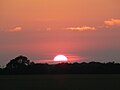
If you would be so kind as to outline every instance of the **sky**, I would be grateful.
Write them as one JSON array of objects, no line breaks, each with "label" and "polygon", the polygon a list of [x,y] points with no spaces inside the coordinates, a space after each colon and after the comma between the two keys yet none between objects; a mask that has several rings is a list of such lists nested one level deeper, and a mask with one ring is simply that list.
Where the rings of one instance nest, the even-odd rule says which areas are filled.
[{"label": "sky", "polygon": [[92,61],[107,62],[111,61],[120,62],[120,39],[119,41],[120,35],[120,0],[0,0],[0,65],[4,65],[17,56],[21,55],[25,55],[26,56],[31,60],[37,62],[47,61],[52,60],[56,55],[61,54],[65,55],[71,62],[88,62]]}]

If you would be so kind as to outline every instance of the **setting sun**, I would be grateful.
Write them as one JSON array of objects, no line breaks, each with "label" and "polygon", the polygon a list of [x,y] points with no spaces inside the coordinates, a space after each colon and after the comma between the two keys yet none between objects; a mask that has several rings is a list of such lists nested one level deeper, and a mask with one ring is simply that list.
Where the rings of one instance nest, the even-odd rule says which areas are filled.
[{"label": "setting sun", "polygon": [[58,55],[54,57],[54,61],[68,61],[68,58],[66,56],[62,55]]}]

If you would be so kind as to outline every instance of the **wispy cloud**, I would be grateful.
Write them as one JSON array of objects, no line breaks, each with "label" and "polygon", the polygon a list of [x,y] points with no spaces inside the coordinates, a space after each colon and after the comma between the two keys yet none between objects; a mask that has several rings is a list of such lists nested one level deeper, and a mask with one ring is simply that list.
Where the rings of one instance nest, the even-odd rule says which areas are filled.
[{"label": "wispy cloud", "polygon": [[111,26],[116,25],[120,25],[120,19],[112,19],[104,21],[105,24]]},{"label": "wispy cloud", "polygon": [[18,32],[22,31],[22,27],[18,26],[14,28],[9,30],[9,32]]},{"label": "wispy cloud", "polygon": [[120,26],[120,19],[112,19],[114,18],[107,20],[104,21],[104,25],[98,26],[87,26],[77,27],[73,27],[63,28],[66,30],[79,31],[90,31],[97,30],[101,29],[108,28],[111,26]]},{"label": "wispy cloud", "polygon": [[96,28],[95,27],[87,26],[83,26],[81,27],[75,27],[65,28],[66,30],[70,30],[83,31],[92,30],[96,30]]}]

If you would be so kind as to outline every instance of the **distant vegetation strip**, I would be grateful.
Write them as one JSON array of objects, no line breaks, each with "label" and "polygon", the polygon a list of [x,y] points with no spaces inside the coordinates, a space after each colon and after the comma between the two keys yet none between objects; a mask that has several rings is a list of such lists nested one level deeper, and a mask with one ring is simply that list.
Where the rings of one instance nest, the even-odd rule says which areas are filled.
[{"label": "distant vegetation strip", "polygon": [[14,59],[10,60],[10,61],[6,66],[5,68],[0,68],[0,75],[16,75],[23,74],[21,75],[26,74],[120,74],[120,65],[119,63],[111,62],[106,63],[94,62],[95,61],[87,63],[86,62],[78,63],[77,62],[73,63],[62,63],[56,64],[38,63],[30,62],[27,57],[23,56],[19,56]]}]

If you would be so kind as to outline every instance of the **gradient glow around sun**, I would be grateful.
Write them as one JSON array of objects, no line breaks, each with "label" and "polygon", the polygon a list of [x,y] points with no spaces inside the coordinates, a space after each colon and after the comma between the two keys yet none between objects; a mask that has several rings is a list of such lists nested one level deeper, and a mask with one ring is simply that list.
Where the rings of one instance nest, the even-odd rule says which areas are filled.
[{"label": "gradient glow around sun", "polygon": [[58,55],[54,57],[54,61],[68,61],[68,58],[66,56],[62,55]]}]

